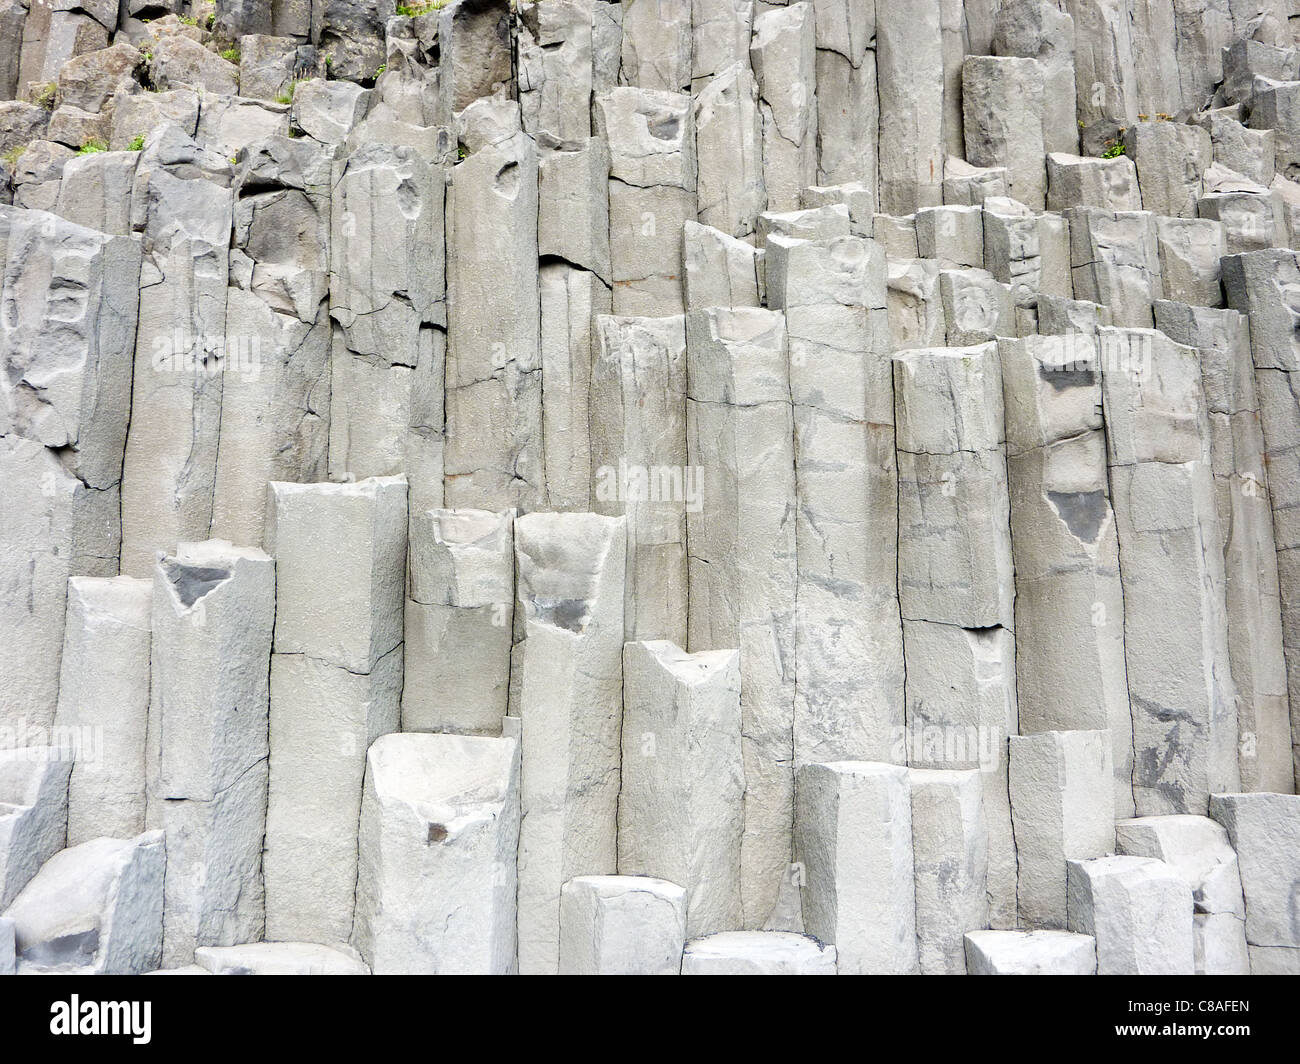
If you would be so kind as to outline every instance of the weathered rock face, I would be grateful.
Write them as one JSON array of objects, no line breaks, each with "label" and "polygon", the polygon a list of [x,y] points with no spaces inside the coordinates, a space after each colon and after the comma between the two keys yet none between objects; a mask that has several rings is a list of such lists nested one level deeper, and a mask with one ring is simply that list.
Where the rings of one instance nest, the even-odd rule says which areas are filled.
[{"label": "weathered rock face", "polygon": [[397,5],[393,0],[0,0],[0,914],[0,971],[329,972],[1050,973],[1298,971],[1294,807],[1300,766],[1300,151],[1300,4],[1289,0],[454,0]]}]

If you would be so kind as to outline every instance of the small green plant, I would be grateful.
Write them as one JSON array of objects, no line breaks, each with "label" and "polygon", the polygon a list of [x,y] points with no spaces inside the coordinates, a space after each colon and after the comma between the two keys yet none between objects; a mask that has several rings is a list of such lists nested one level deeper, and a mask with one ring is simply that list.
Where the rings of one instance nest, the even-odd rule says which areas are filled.
[{"label": "small green plant", "polygon": [[220,53],[221,58],[237,65],[240,61],[240,50],[236,47],[230,47]]},{"label": "small green plant", "polygon": [[12,148],[1,156],[11,172],[16,170],[19,159],[26,150],[27,145],[19,145]]},{"label": "small green plant", "polygon": [[96,138],[91,138],[84,143],[79,149],[77,155],[85,155],[104,152],[108,151],[108,146],[102,139]]},{"label": "small green plant", "polygon": [[1101,157],[1104,159],[1113,159],[1125,155],[1126,151],[1124,144],[1118,141],[1111,144],[1106,148]]},{"label": "small green plant", "polygon": [[131,141],[127,149],[134,152],[138,152],[143,150],[145,139],[144,135],[141,134],[134,137]]},{"label": "small green plant", "polygon": [[33,93],[33,103],[48,110],[53,110],[57,99],[57,83],[51,82],[43,85]]},{"label": "small green plant", "polygon": [[327,68],[331,67],[333,62],[333,58],[332,53],[325,55],[324,60],[325,65]]},{"label": "small green plant", "polygon": [[379,65],[376,71],[374,76],[376,80],[385,73],[386,69],[386,63]]},{"label": "small green plant", "polygon": [[182,15],[178,16],[180,23],[187,26],[197,26],[197,18],[191,15]]},{"label": "small green plant", "polygon": [[153,52],[146,50],[141,53],[143,63],[148,64],[152,62],[153,58]]},{"label": "small green plant", "polygon": [[458,159],[463,160],[468,158],[469,152],[463,145],[458,148]]},{"label": "small green plant", "polygon": [[207,14],[205,21],[205,26],[207,30],[212,31],[215,21],[215,12]]},{"label": "small green plant", "polygon": [[228,160],[231,166],[238,166],[238,159],[237,155],[231,155]]}]

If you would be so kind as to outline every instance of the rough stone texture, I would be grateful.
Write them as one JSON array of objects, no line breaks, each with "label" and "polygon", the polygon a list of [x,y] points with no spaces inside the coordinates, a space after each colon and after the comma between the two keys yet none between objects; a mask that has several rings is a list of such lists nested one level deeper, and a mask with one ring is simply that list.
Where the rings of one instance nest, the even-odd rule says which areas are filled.
[{"label": "rough stone texture", "polygon": [[987,865],[987,828],[984,820],[982,786],[978,771],[909,770],[919,966],[921,974],[966,974],[966,960],[962,935],[988,924]]},{"label": "rough stone texture", "polygon": [[[166,972],[356,971],[384,970],[559,971],[564,884],[590,876],[657,876],[678,885],[688,905],[663,965],[721,971],[1097,971],[1166,966],[1211,972],[1295,972],[1300,943],[1259,932],[1199,880],[1236,859],[1205,815],[1212,795],[1294,798],[1300,766],[1299,480],[1300,132],[1300,0],[452,0],[398,7],[394,0],[0,0],[0,677],[0,749],[53,750],[53,764],[0,790],[2,896],[63,847],[164,829],[163,948],[133,932],[133,963]],[[1166,889],[1139,875],[1129,901],[1097,870],[1099,936],[1069,936],[1069,860],[1107,861],[1108,842],[1075,852],[1066,836],[1093,811],[1099,840],[1112,815],[1127,825],[1119,861],[1162,859],[1194,896],[1188,954],[1124,928]],[[867,798],[851,788],[797,828],[799,771],[848,764],[912,774],[916,813],[885,864],[824,871],[813,893],[796,840],[819,835],[855,859],[879,823],[849,824]],[[1252,918],[1293,930],[1292,869],[1248,867],[1293,844],[1248,842],[1240,856]],[[493,861],[516,868],[517,897],[456,845],[459,816],[425,814],[429,797],[490,816]],[[630,937],[603,953],[589,912],[565,941],[588,971],[637,965]],[[428,769],[374,768],[395,749],[440,750]],[[231,595],[251,563],[265,567],[258,603]],[[801,935],[832,911],[848,944]],[[1012,744],[1043,773],[1008,774]],[[486,790],[455,784],[492,760]]]},{"label": "rough stone texture", "polygon": [[1289,753],[1289,721],[1283,627],[1273,523],[1268,508],[1269,489],[1258,390],[1249,351],[1250,337],[1247,318],[1234,311],[1156,302],[1157,326],[1174,340],[1197,349],[1210,428],[1210,461],[1215,480],[1217,514],[1223,536],[1229,652],[1238,716],[1238,760],[1243,790],[1293,791],[1293,765]]},{"label": "rough stone texture", "polygon": [[1016,572],[1016,674],[1020,733],[1105,729],[1110,733],[1114,779],[1114,809],[1122,816],[1132,812],[1132,725],[1124,667],[1124,607],[1116,524],[1110,504],[1101,416],[1101,391],[1096,340],[1082,331],[1067,335],[999,341],[1007,440],[1013,558]]},{"label": "rough stone texture", "polygon": [[595,327],[596,341],[591,362],[587,421],[589,426],[592,511],[607,516],[626,516],[628,533],[624,628],[627,641],[665,639],[684,645],[686,641],[687,556],[686,547],[687,512],[700,506],[699,472],[687,463],[687,361],[684,317],[676,315],[667,317],[598,317]]},{"label": "rough stone texture", "polygon": [[266,548],[276,559],[276,620],[271,664],[270,771],[264,863],[268,936],[273,939],[346,943],[352,929],[358,830],[367,750],[375,738],[398,729],[403,667],[403,575],[407,533],[407,487],[404,477],[387,477],[340,485],[269,485]]},{"label": "rough stone texture", "polygon": [[369,750],[360,819],[356,918],[353,933],[355,945],[375,974],[507,974],[516,970],[516,860],[519,826],[519,760],[516,740],[502,738],[391,734],[376,740]]},{"label": "rough stone texture", "polygon": [[6,917],[14,922],[14,942],[20,973],[133,975],[157,968],[163,947],[164,875],[166,860],[163,832],[153,831],[128,840],[101,837],[61,851],[48,861],[6,910]]},{"label": "rough stone texture", "polygon": [[603,875],[615,872],[622,693],[622,657],[627,519],[586,514],[537,514],[520,517],[516,523],[517,588],[526,621],[522,689],[522,817],[519,852],[519,966],[522,974],[556,973],[561,955],[561,887],[577,874]]},{"label": "rough stone texture", "polygon": [[1131,856],[1108,856],[1087,861],[1068,861],[1068,929],[1074,933],[1090,935],[1096,940],[1097,975],[1186,975],[1194,973],[1194,949],[1192,893],[1183,877],[1163,861]]},{"label": "rough stone texture", "polygon": [[1250,974],[1244,926],[1245,911],[1237,858],[1223,827],[1208,818],[1195,816],[1162,816],[1119,821],[1116,826],[1116,849],[1122,854],[1155,858],[1172,866],[1192,888],[1194,907],[1195,959],[1197,974]]},{"label": "rough stone texture", "polygon": [[147,792],[146,823],[166,833],[167,863],[163,963],[170,966],[187,963],[200,945],[230,945],[258,937],[266,924],[261,869],[268,767],[268,677],[276,594],[275,566],[271,558],[256,548],[237,548],[221,540],[179,545],[175,555],[162,555],[155,565],[152,598],[151,681],[145,761]]},{"label": "rough stone texture", "polygon": [[1027,931],[988,930],[971,932],[965,935],[966,960],[969,975],[1094,975],[1097,971],[1096,945],[1092,936],[1049,930]]},{"label": "rough stone texture", "polygon": [[812,938],[787,932],[734,931],[725,932],[686,942],[682,960],[681,975],[837,975],[835,946],[821,944]]},{"label": "rough stone texture", "polygon": [[1203,812],[1210,793],[1238,785],[1237,724],[1229,661],[1222,544],[1208,454],[1208,430],[1196,352],[1150,330],[1101,329],[1102,393],[1107,425],[1107,445],[1124,588],[1125,647],[1134,735],[1134,797],[1138,815]]},{"label": "rough stone texture", "polygon": [[100,837],[127,838],[144,831],[146,806],[146,735],[149,717],[152,582],[125,577],[105,578],[71,577],[68,586],[68,617],[65,631],[59,701],[53,724],[64,735],[71,729],[78,737],[80,749],[71,773],[68,792],[68,844],[74,846]]},{"label": "rough stone texture", "polygon": [[[798,512],[795,527],[797,570],[796,596],[794,745],[797,764],[864,756],[887,761],[904,720],[897,576],[896,470],[892,405],[889,400],[889,326],[882,250],[875,242],[854,236],[810,242],[773,237],[768,237],[767,268],[768,304],[784,311],[788,338]],[[839,663],[848,659],[862,664],[847,676]]]},{"label": "rough stone texture", "polygon": [[275,941],[241,944],[224,947],[203,947],[195,951],[195,963],[207,973],[217,975],[370,975],[368,967],[350,951],[310,942]]},{"label": "rough stone texture", "polygon": [[627,642],[624,648],[624,696],[622,726],[622,764],[618,811],[618,871],[623,875],[652,875],[680,884],[686,892],[686,934],[692,938],[732,929],[742,921],[740,881],[744,779],[741,738],[741,658],[737,651],[707,651],[688,655],[670,641]]},{"label": "rough stone texture", "polygon": [[1247,941],[1254,946],[1295,948],[1300,945],[1300,932],[1295,915],[1297,885],[1300,881],[1300,849],[1295,842],[1300,830],[1300,796],[1287,794],[1218,794],[1211,797],[1209,814],[1224,827],[1237,855],[1245,901],[1245,929]]},{"label": "rough stone texture", "polygon": [[742,744],[746,782],[741,877],[745,930],[762,929],[776,908],[783,883],[789,883],[793,818],[795,587],[797,582],[795,520],[789,504],[795,493],[790,372],[784,317],[779,311],[708,309],[687,314],[687,436],[689,465],[707,470],[700,510],[688,514],[689,650],[740,649]]},{"label": "rough stone texture", "polygon": [[799,769],[796,823],[796,851],[804,880],[803,915],[806,930],[821,941],[836,945],[838,971],[842,974],[914,974],[918,971],[917,912],[912,845],[912,821],[908,771],[898,766],[863,762],[808,764]]},{"label": "rough stone texture", "polygon": [[2,913],[49,858],[64,848],[67,836],[68,782],[73,763],[73,754],[55,747],[8,747],[0,751],[0,905]]},{"label": "rough stone texture", "polygon": [[1112,852],[1115,845],[1113,778],[1109,733],[1102,731],[1050,731],[1030,736],[1011,736],[1009,781],[1018,866],[1018,909],[1021,925],[1030,929],[1062,929],[1066,923],[1066,861],[1101,857]]},{"label": "rough stone texture", "polygon": [[514,592],[513,512],[497,514],[473,510],[433,510],[411,516],[407,559],[408,577],[405,605],[404,650],[405,673],[402,700],[402,730],[498,735],[507,710]]},{"label": "rough stone texture", "polygon": [[559,975],[680,975],[686,930],[688,896],[683,888],[666,880],[642,876],[592,876],[575,877],[564,884],[560,904]]}]

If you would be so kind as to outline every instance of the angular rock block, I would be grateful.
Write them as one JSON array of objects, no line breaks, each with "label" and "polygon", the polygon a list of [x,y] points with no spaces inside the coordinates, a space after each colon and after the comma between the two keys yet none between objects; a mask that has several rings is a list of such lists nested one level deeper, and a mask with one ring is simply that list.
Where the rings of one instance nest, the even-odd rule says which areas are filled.
[{"label": "angular rock block", "polygon": [[[212,535],[239,543],[260,543],[265,521],[267,481],[310,482],[326,478],[332,411],[346,419],[351,411],[345,372],[330,380],[330,247],[359,257],[367,246],[331,237],[332,172],[330,150],[307,139],[276,135],[248,141],[238,167],[232,256],[242,274],[227,292],[227,366],[222,378],[222,414],[215,476]],[[360,475],[394,470],[349,465],[353,450],[341,444],[338,461]],[[354,424],[351,435],[360,456],[363,433]],[[386,262],[398,255],[396,246],[383,249]],[[338,406],[333,406],[332,385],[338,389]],[[355,196],[350,177],[341,183]],[[284,232],[295,233],[295,240],[283,239]],[[419,299],[417,285],[408,288]]]},{"label": "angular rock block", "polygon": [[[544,500],[540,328],[537,261],[538,175],[537,151],[530,138],[516,130],[503,139],[481,145],[453,169],[448,211],[448,310],[446,506],[499,511],[512,506],[535,507]],[[478,311],[485,297],[501,310],[486,316]]]},{"label": "angular rock block", "polygon": [[[1300,560],[1293,549],[1300,541],[1300,524],[1296,520],[1300,499],[1296,486],[1300,481],[1300,410],[1295,399],[1292,372],[1300,366],[1300,349],[1295,342],[1296,296],[1300,291],[1300,259],[1293,251],[1273,250],[1224,258],[1223,276],[1228,305],[1247,316],[1268,479],[1268,497],[1272,512],[1282,616],[1282,639],[1287,662],[1289,701],[1300,705],[1300,613],[1296,606],[1300,592]],[[1300,716],[1292,714],[1293,765],[1300,779]]]},{"label": "angular rock block", "polygon": [[697,220],[695,131],[694,110],[690,97],[680,92],[648,88],[620,87],[595,98],[596,133],[608,139],[610,151],[610,225],[612,276],[614,284],[613,309],[616,314],[660,316],[683,312],[681,229],[685,222]]},{"label": "angular rock block", "polygon": [[495,513],[473,510],[432,510],[413,515],[410,522],[404,638],[405,680],[402,695],[402,730],[497,735],[507,710],[514,589],[513,512]]},{"label": "angular rock block", "polygon": [[[795,474],[798,488],[796,621],[795,760],[800,763],[855,757],[889,760],[891,747],[904,722],[901,629],[898,621],[896,496],[897,488],[888,356],[889,340],[885,257],[878,243],[854,236],[807,242],[771,236],[768,241],[768,304],[784,311],[788,336],[790,387],[794,413]],[[859,668],[845,672],[844,660],[859,662]]]},{"label": "angular rock block", "polygon": [[[593,273],[607,286],[610,282],[608,194],[609,157],[606,142],[598,138],[587,138],[573,151],[546,151],[539,158],[538,187],[538,251],[543,258],[554,257]],[[582,112],[585,117],[590,110],[584,101]]]},{"label": "angular rock block", "polygon": [[1300,795],[1252,794],[1215,794],[1210,799],[1210,816],[1224,826],[1237,856],[1245,902],[1245,929],[1247,942],[1252,946],[1300,948],[1300,920],[1296,916],[1300,895]]},{"label": "angular rock block", "polygon": [[987,890],[988,834],[983,811],[983,787],[978,771],[909,770],[916,899],[916,922],[920,974],[966,974],[966,957],[962,938],[966,932],[982,928],[988,924],[989,906]]},{"label": "angular rock block", "polygon": [[823,945],[812,938],[788,932],[734,931],[720,933],[687,942],[682,959],[681,975],[836,975],[836,948],[832,945]]},{"label": "angular rock block", "polygon": [[266,547],[276,558],[276,621],[271,668],[270,754],[271,759],[264,866],[267,891],[267,934],[278,941],[346,942],[353,923],[357,838],[367,749],[376,738],[399,728],[403,665],[403,578],[407,538],[406,480],[401,477],[370,478],[355,484],[269,484]]},{"label": "angular rock block", "polygon": [[1091,207],[1111,211],[1131,211],[1143,209],[1138,183],[1138,178],[1132,159],[1123,155],[1108,159],[1083,157],[1061,153],[1049,153],[1046,160],[1047,176],[1047,209],[1060,212],[1073,207]]},{"label": "angular rock block", "polygon": [[[1075,152],[1078,146],[1075,69],[1075,27],[1071,15],[1045,0],[999,0],[993,23],[993,37],[989,51],[994,55],[1037,59],[1041,65],[1044,88],[1042,131],[1045,149],[1049,152]],[[974,19],[971,11],[965,9],[966,34],[972,54],[980,54],[987,50],[975,47],[969,26]]]},{"label": "angular rock block", "polygon": [[1018,908],[1021,925],[1030,929],[1063,929],[1067,916],[1067,861],[1102,857],[1114,851],[1115,843],[1112,752],[1109,733],[1103,731],[1048,731],[1036,735],[1011,736],[1009,782],[1018,867]]},{"label": "angular rock block", "polygon": [[[898,350],[932,347],[946,343],[946,325],[940,289],[940,268],[938,262],[911,258],[896,259],[889,245],[883,218],[877,215],[875,227],[876,239],[885,247],[888,257],[887,292],[887,307],[891,345]],[[915,255],[915,232],[913,227],[908,230],[912,246],[904,251],[907,256]]]},{"label": "angular rock block", "polygon": [[746,58],[744,63],[737,62],[718,73],[696,97],[694,121],[696,134],[698,221],[733,236],[742,237],[754,231],[757,215],[768,206],[764,178],[762,128],[757,85]]},{"label": "angular rock block", "polygon": [[1092,936],[1052,930],[1022,931],[986,930],[967,933],[965,937],[967,968],[970,975],[1097,975],[1097,959],[1095,941]]},{"label": "angular rock block", "polygon": [[685,303],[688,310],[719,306],[732,307],[757,307],[761,305],[760,295],[763,251],[712,228],[687,220],[683,231]]},{"label": "angular rock block", "polygon": [[624,702],[622,724],[622,769],[618,811],[618,869],[622,875],[651,875],[681,884],[687,895],[687,935],[696,937],[734,928],[742,919],[740,881],[744,780],[741,740],[741,677],[738,651],[707,651],[688,655],[671,642],[627,642],[624,647]]},{"label": "angular rock block", "polygon": [[13,921],[19,970],[25,973],[132,975],[157,968],[163,947],[165,843],[162,831],[152,831],[128,840],[101,837],[61,851],[46,862],[5,913]]},{"label": "angular rock block", "polygon": [[148,735],[146,749],[147,825],[164,829],[167,843],[166,911],[162,962],[169,966],[187,963],[198,945],[228,945],[258,936],[266,926],[261,861],[266,812],[268,681],[276,586],[274,561],[261,551],[214,540],[196,544],[181,544],[174,556],[162,556],[156,564],[152,598],[151,674]]},{"label": "angular rock block", "polygon": [[1208,455],[1208,433],[1197,353],[1150,330],[1100,329],[1103,397],[1113,503],[1117,524],[1124,594],[1125,649],[1134,738],[1134,799],[1138,816],[1203,812],[1210,793],[1236,787],[1238,779],[1236,711],[1230,678],[1222,545]]},{"label": "angular rock block", "polygon": [[610,288],[593,273],[573,268],[563,262],[546,262],[540,268],[542,350],[544,390],[543,427],[547,493],[550,507],[565,512],[585,512],[591,509],[592,473],[590,432],[588,422],[593,355],[597,342],[596,320],[613,309]]},{"label": "angular rock block", "polygon": [[448,735],[391,734],[378,739],[369,749],[359,833],[359,865],[354,943],[375,974],[510,974],[516,969],[516,860],[519,826],[519,751],[515,739]]},{"label": "angular rock block", "polygon": [[941,270],[939,288],[946,328],[946,342],[951,348],[976,345],[1017,331],[1012,291],[1010,286],[999,283],[989,272],[979,269]]},{"label": "angular rock block", "polygon": [[1150,211],[1105,211],[1090,207],[1075,207],[1063,212],[1069,226],[1071,271],[1074,298],[1108,305],[1117,326],[1149,328],[1152,323],[1151,303],[1164,297],[1154,216]]},{"label": "angular rock block", "polygon": [[966,160],[979,167],[1006,167],[1010,196],[1034,210],[1043,209],[1047,187],[1043,133],[1045,100],[1043,66],[1035,59],[1014,57],[968,56],[962,64],[961,89]]},{"label": "angular rock block", "polygon": [[1205,816],[1161,816],[1118,821],[1116,828],[1116,849],[1121,854],[1154,858],[1166,862],[1186,880],[1193,892],[1196,974],[1249,974],[1249,961],[1244,930],[1244,905],[1237,859],[1223,827]]},{"label": "angular rock block", "polygon": [[990,196],[983,201],[984,221],[984,266],[1000,283],[1011,285],[1013,298],[1019,306],[1036,294],[1070,298],[1073,294],[1070,252],[1070,227],[1066,217],[1053,214],[1037,214],[1018,201],[1000,196]]},{"label": "angular rock block", "polygon": [[591,876],[578,876],[563,885],[560,908],[559,975],[678,975],[681,971],[687,914],[687,893],[682,887],[662,879],[640,876]]},{"label": "angular rock block", "polygon": [[1068,930],[1095,938],[1098,975],[1186,975],[1194,973],[1193,906],[1190,887],[1176,871],[1162,861],[1133,856],[1108,856],[1089,860],[1068,862]]},{"label": "angular rock block", "polygon": [[1229,654],[1238,714],[1238,758],[1242,790],[1294,791],[1283,624],[1274,523],[1269,502],[1272,492],[1265,461],[1266,450],[1256,378],[1250,354],[1250,322],[1236,311],[1156,302],[1157,327],[1172,339],[1198,350],[1210,431],[1210,460],[1216,488],[1216,508],[1223,535]]},{"label": "angular rock block", "polygon": [[[880,209],[888,214],[907,215],[922,207],[940,205],[942,194],[942,179],[945,150],[945,83],[942,5],[939,0],[905,0],[876,7],[876,47],[879,102],[879,140]],[[865,177],[860,173],[840,180]]]},{"label": "angular rock block", "polygon": [[763,174],[768,210],[787,211],[806,205],[800,202],[800,190],[816,184],[818,155],[817,134],[818,101],[814,90],[817,64],[816,21],[812,4],[769,8],[755,16],[749,56],[758,86],[762,133]]},{"label": "angular rock block", "polygon": [[1300,975],[1300,949],[1281,947],[1265,947],[1249,946],[1250,975]]},{"label": "angular rock block", "polygon": [[1221,306],[1222,298],[1220,261],[1227,249],[1223,226],[1214,220],[1189,218],[1156,218],[1157,245],[1166,299],[1210,307]]},{"label": "angular rock block", "polygon": [[92,231],[48,213],[0,206],[0,300],[6,308],[0,359],[0,479],[5,484],[7,505],[0,521],[0,572],[7,591],[0,603],[0,622],[9,636],[0,652],[0,668],[9,681],[0,721],[14,727],[49,728],[55,715],[68,576],[116,576],[121,544],[120,497],[123,455],[130,415],[131,354],[136,334],[140,253],[138,241]]},{"label": "angular rock block", "polygon": [[781,887],[789,881],[793,811],[795,591],[797,577],[794,515],[795,479],[788,353],[783,315],[773,311],[747,308],[696,310],[687,315],[688,406],[687,417],[688,461],[706,471],[701,508],[686,515],[689,541],[689,651],[740,648],[742,737],[746,785],[741,875],[744,930],[762,929],[776,907]]},{"label": "angular rock block", "polygon": [[195,951],[195,962],[205,973],[217,975],[370,975],[370,970],[352,950],[308,942],[275,941],[246,943],[223,947],[202,947]]},{"label": "angular rock block", "polygon": [[1116,525],[1108,494],[1097,343],[1091,335],[1074,331],[1067,335],[999,341],[1006,418],[1013,557],[1016,573],[1016,677],[1021,733],[1107,729],[1111,738],[1116,812],[1132,813],[1132,725],[1124,668],[1123,604]]},{"label": "angular rock block", "polygon": [[586,514],[537,514],[524,515],[515,522],[518,593],[525,614],[527,636],[523,649],[521,826],[519,852],[519,965],[521,973],[555,973],[559,965],[561,887],[576,874],[609,874],[615,871],[623,677],[622,664],[626,538],[626,519]]},{"label": "angular rock block", "polygon": [[937,259],[956,266],[979,268],[983,267],[983,212],[979,206],[948,205],[943,207],[925,208],[917,211],[915,217],[918,251],[922,258]]},{"label": "angular rock block", "polygon": [[58,708],[53,722],[58,735],[75,734],[80,753],[72,769],[68,792],[68,843],[74,846],[100,837],[129,838],[144,830],[146,806],[146,743],[150,698],[151,582],[127,577],[101,578],[71,577],[68,588],[68,604]]},{"label": "angular rock block", "polygon": [[899,585],[903,617],[977,628],[1012,625],[1013,589],[1003,428],[1003,396],[996,345],[988,344],[968,348],[920,348],[893,357],[899,470]]},{"label": "angular rock block", "polygon": [[893,757],[916,768],[952,771],[979,769],[988,839],[987,884],[990,926],[1013,927],[1016,922],[1016,855],[1007,785],[1008,755],[1007,737],[1017,732],[1017,704],[1014,669],[1014,637],[1009,630],[999,627],[971,629],[948,623],[904,621],[904,646],[906,651],[908,716],[906,729],[897,737]]},{"label": "angular rock block", "polygon": [[228,288],[234,215],[233,170],[226,156],[202,147],[176,124],[165,122],[151,133],[137,163],[131,210],[132,229],[141,234],[144,256],[131,402],[131,422],[122,470],[122,573],[148,578],[158,549],[170,549],[181,540],[202,540],[210,533],[220,437],[222,384],[229,351],[226,334]]},{"label": "angular rock block", "polygon": [[55,747],[11,747],[0,750],[0,912],[4,911],[48,859],[64,848],[67,833],[68,785],[73,759],[68,752]]},{"label": "angular rock block", "polygon": [[683,645],[686,640],[687,559],[686,554],[687,510],[701,506],[699,470],[688,466],[686,428],[686,334],[682,315],[663,317],[600,317],[596,323],[596,342],[592,360],[588,422],[591,435],[592,511],[607,516],[626,516],[628,541],[624,629],[627,641],[668,639]]},{"label": "angular rock block", "polygon": [[1126,130],[1124,136],[1126,156],[1133,159],[1141,189],[1142,209],[1170,218],[1197,218],[1197,204],[1203,192],[1203,173],[1212,163],[1212,145],[1209,132],[1197,126],[1175,121],[1142,121]]},{"label": "angular rock block", "polygon": [[913,974],[918,971],[917,915],[908,770],[900,766],[860,762],[803,765],[797,775],[796,852],[804,885],[802,896],[805,929],[822,942],[835,943],[840,974]]}]

